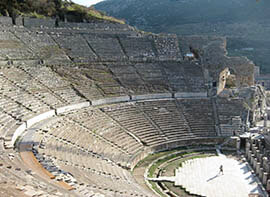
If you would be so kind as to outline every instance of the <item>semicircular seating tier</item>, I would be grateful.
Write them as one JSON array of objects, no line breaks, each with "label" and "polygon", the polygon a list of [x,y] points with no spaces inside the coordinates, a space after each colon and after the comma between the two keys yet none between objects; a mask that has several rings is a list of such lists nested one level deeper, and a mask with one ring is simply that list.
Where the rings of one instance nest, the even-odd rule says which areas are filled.
[{"label": "semicircular seating tier", "polygon": [[[59,28],[54,28],[51,20],[33,19],[25,19],[24,26],[12,26],[9,19],[0,17],[0,39],[0,153],[0,180],[3,191],[12,191],[11,195],[19,196],[26,195],[53,195],[60,196],[67,193],[73,196],[152,196],[151,192],[139,185],[132,176],[130,171],[140,159],[153,152],[190,144],[209,139],[214,140],[220,138],[217,128],[222,120],[230,120],[230,115],[227,106],[238,105],[240,101],[217,101],[223,104],[216,112],[215,101],[208,97],[204,70],[197,61],[183,61],[176,35],[158,35],[142,33],[127,25],[101,23],[91,24],[61,23]],[[48,175],[49,180],[39,177],[36,173],[37,168],[44,175]],[[18,151],[10,149],[17,141],[21,141]],[[241,115],[240,109],[233,116]]]}]

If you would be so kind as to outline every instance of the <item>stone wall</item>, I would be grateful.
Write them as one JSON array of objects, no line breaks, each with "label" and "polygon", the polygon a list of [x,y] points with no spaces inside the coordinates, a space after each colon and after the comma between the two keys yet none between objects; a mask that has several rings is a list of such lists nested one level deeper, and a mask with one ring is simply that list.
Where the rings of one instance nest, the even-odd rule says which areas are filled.
[{"label": "stone wall", "polygon": [[264,139],[252,139],[248,138],[250,139],[246,139],[245,154],[245,156],[250,165],[254,172],[260,180],[268,193],[270,192],[270,166],[269,153],[269,149],[266,148]]},{"label": "stone wall", "polygon": [[[226,37],[206,36],[186,36],[184,37],[180,37],[180,43],[182,43],[180,46],[181,50],[185,52],[183,54],[189,53],[191,48],[195,49],[199,52],[200,56],[199,61],[203,67],[209,70],[210,77],[214,80],[213,81],[219,82],[220,75],[224,70],[224,69],[228,68],[235,71],[237,87],[241,87],[245,86],[254,85],[254,66],[253,62],[249,60],[245,57],[228,57],[226,49]],[[217,88],[219,85],[217,83]]]},{"label": "stone wall", "polygon": [[221,71],[220,75],[219,80],[217,91],[217,95],[218,94],[223,91],[224,87],[225,89],[226,82],[226,78],[227,78],[229,74],[229,70],[230,69],[226,68],[222,71]]},{"label": "stone wall", "polygon": [[181,147],[195,146],[206,145],[210,145],[214,146],[222,143],[223,141],[224,143],[224,138],[220,137],[216,137],[214,138],[201,138],[189,140],[181,140],[164,144],[161,144],[154,147],[148,148],[147,148],[142,152],[134,156],[130,162],[130,166],[131,170],[135,167],[138,162],[145,158],[150,154],[173,149]]},{"label": "stone wall", "polygon": [[54,28],[55,26],[55,20],[53,19],[44,19],[32,18],[28,18],[26,17],[22,19],[23,21],[23,25],[28,28]]}]

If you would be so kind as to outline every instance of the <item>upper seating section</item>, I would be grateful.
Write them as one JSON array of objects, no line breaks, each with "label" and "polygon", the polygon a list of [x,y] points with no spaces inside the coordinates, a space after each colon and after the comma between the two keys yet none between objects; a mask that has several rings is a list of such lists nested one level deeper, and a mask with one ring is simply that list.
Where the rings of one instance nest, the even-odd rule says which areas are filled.
[{"label": "upper seating section", "polygon": [[[55,27],[55,21],[51,19],[21,18],[17,18],[17,23],[24,25],[12,27],[12,20],[7,17],[0,17],[0,24],[8,28],[16,35],[17,39],[5,39],[0,37],[0,40],[8,40],[13,49],[30,47],[28,52],[33,56],[27,55],[27,50],[23,50],[22,59],[46,59],[48,64],[71,60],[76,63],[81,63],[101,61],[125,61],[129,58],[129,61],[145,61],[149,60],[162,61],[181,61],[181,53],[179,49],[177,35],[148,35],[138,31],[130,26],[124,24],[102,23],[66,23],[60,22],[58,28]],[[16,59],[12,55],[10,59]],[[55,56],[59,56],[58,60]],[[15,42],[20,44],[15,45]]]},{"label": "upper seating section", "polygon": [[64,34],[66,33],[60,34],[52,34],[51,36],[58,44],[67,54],[73,62],[78,63],[84,63],[97,60],[97,56],[96,55],[89,46],[87,42],[81,35],[77,34]]},{"label": "upper seating section", "polygon": [[178,39],[176,35],[167,35],[165,36],[162,35],[154,37],[154,41],[155,47],[157,51],[157,54],[160,60],[179,60],[182,58],[180,50],[178,44]]},{"label": "upper seating section", "polygon": [[119,96],[127,94],[124,87],[116,80],[114,75],[112,74],[110,70],[106,65],[99,63],[88,64],[83,66],[77,67],[72,67],[68,69],[63,66],[54,66],[53,68],[56,73],[71,84],[74,89],[83,97],[89,100],[93,100],[102,98],[107,97],[112,97]]},{"label": "upper seating section", "polygon": [[134,28],[125,24],[109,23],[66,23],[60,22],[59,25],[60,28],[64,28],[77,31],[77,32],[84,33],[92,33],[102,35],[102,34],[109,35],[115,34],[120,35],[132,35],[134,36],[138,34],[135,30],[134,32]]},{"label": "upper seating section", "polygon": [[127,59],[127,58],[122,49],[118,39],[117,37],[109,36],[100,36],[97,34],[88,34],[84,36],[90,46],[93,50],[98,56],[100,60],[105,61],[123,61]]},{"label": "upper seating section", "polygon": [[202,68],[193,63],[183,62],[156,62],[154,63],[109,63],[107,64],[109,68],[115,77],[120,81],[123,86],[131,92],[137,94],[153,93],[170,92],[206,92],[205,82],[203,73]]},{"label": "upper seating section", "polygon": [[27,44],[24,43],[20,40],[11,32],[7,30],[1,28],[0,33],[0,60],[18,60],[29,59],[33,59],[36,57],[35,56],[32,51],[28,48]]},{"label": "upper seating section", "polygon": [[143,37],[139,36],[140,37],[122,37],[121,36],[120,41],[126,53],[130,60],[149,60],[154,59],[156,58],[155,49],[154,49],[152,40],[147,37],[148,36]]},{"label": "upper seating section", "polygon": [[16,28],[12,33],[30,48],[37,58],[44,60],[52,64],[54,63],[58,63],[60,61],[66,62],[70,60],[68,58],[67,55],[63,52],[65,51],[61,50],[57,44],[50,35],[43,31],[31,31],[27,29],[23,28]]}]

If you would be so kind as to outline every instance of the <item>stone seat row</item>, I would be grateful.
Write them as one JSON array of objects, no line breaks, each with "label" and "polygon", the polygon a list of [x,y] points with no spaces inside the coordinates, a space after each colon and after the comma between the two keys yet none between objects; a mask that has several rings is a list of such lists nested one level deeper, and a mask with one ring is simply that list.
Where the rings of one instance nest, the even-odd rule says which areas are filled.
[{"label": "stone seat row", "polygon": [[[127,162],[129,157],[130,157],[128,153],[118,147],[108,143],[95,135],[95,134],[91,133],[86,129],[77,126],[65,124],[58,123],[58,125],[56,125],[57,129],[49,128],[46,129],[50,132],[47,133],[50,134],[56,137],[65,141],[84,148],[86,150],[90,150],[99,154],[116,162]],[[121,159],[118,157],[122,157]]]},{"label": "stone seat row", "polygon": [[158,129],[152,125],[142,112],[134,106],[132,105],[128,105],[127,104],[128,108],[122,105],[123,109],[121,109],[117,108],[116,110],[112,111],[113,110],[108,110],[105,108],[101,109],[106,113],[110,116],[110,117],[116,121],[123,127],[138,137],[144,142],[148,145],[153,145],[157,143],[161,143],[166,141],[161,137],[160,138]]},{"label": "stone seat row", "polygon": [[[128,185],[127,183],[132,181],[130,177],[126,177],[125,170],[117,166],[114,166],[104,162],[100,163],[99,164],[100,160],[95,159],[97,158],[90,157],[78,149],[70,147],[66,144],[64,144],[59,141],[55,140],[55,142],[48,142],[48,143],[45,149],[39,150],[41,154],[48,155],[57,159],[55,160],[60,160],[66,164],[63,165],[73,166],[74,168],[83,171],[80,173],[72,173],[76,177],[80,174],[84,174],[84,177],[87,177],[87,183],[90,183],[91,185],[95,185],[102,188],[111,188],[111,190],[119,190],[119,185],[124,183],[129,186],[121,188],[121,190],[124,190],[136,192],[132,185]],[[54,143],[58,143],[57,148],[58,149],[54,148]],[[141,192],[138,189],[137,192]],[[54,139],[50,138],[52,140]]]},{"label": "stone seat row", "polygon": [[[39,153],[43,153],[46,155],[51,155],[51,157],[54,157],[62,161],[73,165],[78,167],[82,167],[89,170],[99,174],[103,174],[105,176],[111,176],[112,178],[119,179],[126,179],[126,178],[123,172],[123,169],[116,165],[99,157],[95,157],[87,152],[77,148],[76,146],[73,146],[53,138],[52,139],[51,137],[50,142],[46,142],[47,146],[46,148],[38,149]],[[52,143],[53,144],[57,144],[57,148],[53,149]]]},{"label": "stone seat row", "polygon": [[[134,36],[121,36],[126,34],[126,32],[123,34],[119,33],[119,36],[112,38],[98,38],[86,30],[82,32],[64,28],[59,30],[42,28],[32,29],[28,29],[21,27],[10,27],[10,31],[1,32],[0,37],[4,37],[7,42],[15,40],[17,43],[10,43],[11,48],[4,48],[1,50],[3,55],[1,59],[5,59],[7,58],[15,60],[16,59],[37,59],[54,60],[60,62],[69,58],[73,62],[78,63],[95,61],[99,60],[110,61],[125,60],[128,58],[131,60],[144,60],[148,59],[165,60],[180,60],[181,58],[180,52],[177,40],[177,37],[172,37],[166,40],[166,36],[161,36],[161,38],[156,39],[153,37],[142,34],[137,36],[136,30],[135,32],[129,31],[131,35],[136,35]],[[161,49],[161,45],[166,46],[167,50]],[[104,30],[103,34],[107,35],[109,31]],[[169,53],[173,48],[174,54]],[[22,50],[26,48],[28,50]]]},{"label": "stone seat row", "polygon": [[[0,166],[0,180],[2,187],[5,183],[7,188],[9,188],[9,193],[13,193],[13,195],[18,195],[16,196],[25,195],[41,195],[46,193],[48,196],[56,193],[57,189],[49,185],[45,184],[42,180],[38,181],[36,181],[36,179],[33,175],[33,174],[29,168],[23,165],[21,159],[17,153],[13,151],[9,151],[1,152],[4,151],[4,147],[1,147]],[[1,146],[3,146],[2,140],[1,142]]]},{"label": "stone seat row", "polygon": [[91,131],[107,139],[116,144],[129,153],[132,154],[136,153],[142,146],[131,136],[110,118],[106,117],[104,113],[99,110],[91,110],[93,111],[86,110],[82,110],[82,112],[76,113],[72,113],[71,115],[67,115],[67,117],[69,117],[73,120],[79,123]]}]

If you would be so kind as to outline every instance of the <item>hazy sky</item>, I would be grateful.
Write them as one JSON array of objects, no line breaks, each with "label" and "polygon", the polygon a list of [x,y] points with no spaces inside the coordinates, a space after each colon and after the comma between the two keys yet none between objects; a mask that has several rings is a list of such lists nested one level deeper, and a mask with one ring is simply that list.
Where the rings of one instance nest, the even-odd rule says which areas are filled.
[{"label": "hazy sky", "polygon": [[71,0],[75,3],[80,4],[86,6],[90,6],[99,2],[104,1],[102,0]]}]

